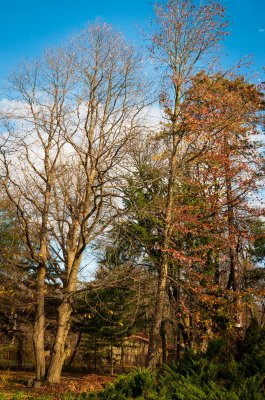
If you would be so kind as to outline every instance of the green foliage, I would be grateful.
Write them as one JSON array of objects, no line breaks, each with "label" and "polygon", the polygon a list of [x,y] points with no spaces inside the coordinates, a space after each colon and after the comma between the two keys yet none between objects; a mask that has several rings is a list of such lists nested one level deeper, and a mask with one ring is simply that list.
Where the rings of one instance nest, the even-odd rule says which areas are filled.
[{"label": "green foliage", "polygon": [[131,374],[121,376],[101,393],[88,395],[85,399],[94,400],[128,400],[132,399],[173,400],[260,400],[265,398],[265,328],[260,328],[254,319],[250,325],[241,344],[241,354],[235,345],[237,340],[228,337],[216,339],[210,342],[205,354],[196,354],[191,350],[186,353],[183,359],[171,367],[166,365],[161,376],[144,369],[136,369]]},{"label": "green foliage", "polygon": [[246,378],[240,385],[240,400],[261,400],[265,398],[264,383],[265,376],[263,375],[257,374],[257,375]]},{"label": "green foliage", "polygon": [[[105,392],[107,397],[102,397],[102,400],[108,399],[112,400],[125,400],[128,398],[137,399],[142,397],[144,399],[148,399],[155,394],[154,390],[155,384],[155,374],[153,374],[147,369],[137,368],[128,375],[123,375],[118,378],[114,383],[109,385]],[[118,392],[120,397],[116,397]]]},{"label": "green foliage", "polygon": [[[264,237],[265,229],[265,224],[263,220],[258,219],[253,222],[251,227],[252,229],[252,233],[255,239],[251,249],[249,250],[254,262],[264,264],[265,256],[265,241]],[[263,273],[263,278],[264,276],[264,271]]]},{"label": "green foliage", "polygon": [[85,397],[83,396],[85,395],[75,395],[72,393],[67,393],[63,396],[63,400],[77,400]]},{"label": "green foliage", "polygon": [[175,380],[170,380],[170,374],[167,380],[167,384],[162,391],[164,394],[165,399],[184,400],[188,399],[191,400],[239,400],[238,396],[233,392],[229,391],[213,382],[209,382],[208,384],[202,382],[200,383],[196,383],[194,377],[187,376],[187,377],[181,375]]},{"label": "green foliage", "polygon": [[108,385],[104,391],[100,393],[96,394],[92,393],[92,394],[85,395],[84,399],[89,400],[120,400],[135,399],[139,400],[143,399],[154,400],[158,400],[156,388],[156,373],[151,373],[148,369],[140,368],[135,368],[130,374],[126,375],[122,375],[118,377],[116,381]]},{"label": "green foliage", "polygon": [[13,397],[12,400],[26,400],[26,398],[27,398],[25,393],[21,392],[16,393]]},{"label": "green foliage", "polygon": [[1,400],[9,400],[10,397],[6,394],[1,392],[0,391],[0,396]]},{"label": "green foliage", "polygon": [[248,328],[247,327],[245,338],[243,344],[243,355],[252,355],[252,357],[258,355],[255,353],[258,353],[263,356],[264,359],[265,357],[265,327],[260,327],[256,319],[252,319]]},{"label": "green foliage", "polygon": [[181,362],[171,367],[165,366],[163,374],[159,375],[151,372],[147,369],[135,369],[132,373],[118,377],[116,381],[108,385],[104,391],[99,393],[85,394],[79,399],[90,400],[129,400],[133,399],[142,400],[247,400],[260,400],[265,398],[264,374],[257,374],[247,378],[242,372],[242,363],[235,361],[233,357],[225,364],[215,361],[210,360],[204,356],[195,355],[190,352]]},{"label": "green foliage", "polygon": [[227,344],[225,339],[221,337],[221,338],[214,339],[209,341],[206,353],[207,358],[211,360],[218,358],[219,356],[224,350]]}]

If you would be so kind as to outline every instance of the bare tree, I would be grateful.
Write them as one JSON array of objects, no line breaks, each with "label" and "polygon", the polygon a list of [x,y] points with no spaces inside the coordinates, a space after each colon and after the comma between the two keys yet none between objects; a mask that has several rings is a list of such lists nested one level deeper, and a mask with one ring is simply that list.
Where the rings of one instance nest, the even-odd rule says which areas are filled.
[{"label": "bare tree", "polygon": [[[42,379],[45,375],[44,335],[45,331],[45,316],[44,305],[46,272],[49,252],[49,216],[51,204],[51,190],[55,183],[55,178],[59,163],[59,156],[64,143],[61,133],[59,122],[63,114],[68,111],[65,106],[65,95],[69,90],[71,85],[72,65],[71,61],[65,58],[59,50],[56,54],[51,52],[47,53],[42,61],[29,65],[24,63],[12,77],[13,92],[11,97],[2,111],[2,120],[6,129],[1,145],[2,179],[2,184],[7,194],[17,211],[23,234],[23,239],[28,250],[27,258],[31,261],[36,273],[36,315],[33,333],[33,339],[36,361],[36,371],[37,379]],[[61,74],[56,73],[61,69]]]},{"label": "bare tree", "polygon": [[37,379],[42,379],[45,375],[44,341],[45,335],[45,311],[44,307],[46,284],[48,278],[60,283],[60,301],[56,333],[46,380],[52,383],[59,382],[64,361],[67,356],[66,342],[70,326],[72,296],[77,287],[78,273],[93,241],[102,233],[118,212],[119,204],[115,199],[121,175],[121,162],[125,155],[129,142],[139,131],[141,115],[145,106],[144,87],[140,78],[141,59],[132,47],[126,44],[120,34],[114,33],[110,25],[98,23],[75,36],[66,47],[47,52],[42,59],[33,64],[24,64],[12,77],[13,91],[7,107],[3,106],[2,115],[6,133],[2,135],[1,154],[1,183],[16,209],[23,231],[23,238],[28,250],[28,257],[36,273],[36,316],[33,334],[37,369]]}]

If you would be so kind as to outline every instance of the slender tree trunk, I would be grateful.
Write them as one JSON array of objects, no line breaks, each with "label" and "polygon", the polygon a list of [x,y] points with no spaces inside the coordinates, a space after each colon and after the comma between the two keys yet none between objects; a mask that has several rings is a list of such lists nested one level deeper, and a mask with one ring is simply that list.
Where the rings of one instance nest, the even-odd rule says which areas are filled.
[{"label": "slender tree trunk", "polygon": [[178,323],[178,327],[180,331],[180,332],[182,335],[183,340],[183,344],[185,351],[190,347],[190,341],[188,333],[183,323],[181,322]]},{"label": "slender tree trunk", "polygon": [[44,201],[44,207],[42,213],[42,224],[40,234],[40,247],[39,256],[41,260],[37,270],[37,297],[36,312],[33,336],[36,364],[36,381],[45,379],[46,372],[45,349],[45,325],[46,321],[45,314],[45,280],[46,276],[47,254],[47,234],[48,216],[50,203],[51,185],[51,180],[49,168],[49,156],[50,144],[45,150],[45,168],[47,176],[47,180]]},{"label": "slender tree trunk", "polygon": [[179,361],[180,360],[181,346],[181,333],[179,327],[177,327],[176,338],[176,361]]},{"label": "slender tree trunk", "polygon": [[154,370],[156,366],[157,355],[159,347],[161,323],[163,319],[165,308],[166,290],[169,265],[169,261],[168,250],[170,246],[170,240],[172,232],[172,217],[174,201],[174,193],[177,168],[177,152],[178,140],[177,135],[178,129],[177,122],[177,118],[179,106],[179,88],[176,88],[176,94],[174,107],[174,111],[172,117],[171,136],[172,134],[172,151],[169,166],[169,175],[167,187],[167,199],[165,215],[164,236],[161,260],[159,271],[158,285],[156,297],[155,310],[153,320],[151,325],[151,329],[147,360],[147,367]]},{"label": "slender tree trunk", "polygon": [[151,329],[148,352],[147,361],[147,365],[150,369],[154,369],[156,366],[157,355],[159,347],[161,323],[164,317],[167,287],[168,269],[169,259],[167,251],[169,247],[170,238],[171,232],[171,222],[173,207],[173,186],[174,182],[172,177],[169,183],[168,196],[168,200],[166,216],[166,220],[164,236],[164,245],[163,252],[161,258],[161,264],[159,274],[158,287],[157,291],[156,298],[155,310],[153,320],[151,325]]},{"label": "slender tree trunk", "polygon": [[162,363],[165,364],[167,363],[167,353],[166,336],[166,322],[164,319],[161,324],[161,330],[160,335],[161,333],[162,350]]},{"label": "slender tree trunk", "polygon": [[54,346],[52,352],[51,360],[47,376],[47,381],[52,384],[60,382],[61,375],[64,362],[67,355],[66,346],[66,341],[68,334],[70,326],[70,320],[72,309],[71,305],[68,298],[65,298],[60,306],[58,310],[58,324]]},{"label": "slender tree trunk", "polygon": [[225,177],[226,189],[227,211],[228,234],[229,240],[229,245],[230,267],[230,272],[227,286],[227,290],[232,288],[233,292],[238,290],[238,264],[236,246],[235,221],[235,217],[233,199],[232,183],[230,163],[230,149],[228,139],[224,136],[224,153],[227,158],[225,166]]},{"label": "slender tree trunk", "polygon": [[97,374],[97,338],[95,335],[94,340],[94,373]]},{"label": "slender tree trunk", "polygon": [[19,371],[22,370],[23,366],[24,354],[24,350],[23,346],[24,342],[24,337],[22,333],[23,332],[19,332],[19,335],[17,339],[17,350],[16,357],[17,367]]},{"label": "slender tree trunk", "polygon": [[123,373],[125,370],[125,348],[124,339],[122,339],[121,348],[121,367]]},{"label": "slender tree trunk", "polygon": [[151,326],[151,330],[150,335],[148,352],[147,359],[147,366],[151,369],[155,369],[157,361],[157,356],[159,347],[161,323],[163,319],[164,311],[164,306],[166,293],[166,289],[168,269],[168,265],[167,254],[163,253],[164,262],[161,267],[159,279],[158,286],[155,309],[153,320]]},{"label": "slender tree trunk", "polygon": [[235,223],[234,208],[232,202],[233,202],[232,195],[232,185],[231,180],[228,175],[226,178],[226,183],[228,210],[228,224],[229,246],[229,252],[230,266],[229,277],[228,281],[227,288],[237,292],[238,288],[238,257],[236,249],[236,239],[234,229],[235,231]]},{"label": "slender tree trunk", "polygon": [[36,368],[36,380],[44,380],[46,371],[45,356],[45,311],[44,304],[45,282],[46,270],[42,265],[38,267],[37,286],[36,312],[36,313],[33,331],[33,340],[35,356]]},{"label": "slender tree trunk", "polygon": [[110,347],[110,375],[113,376],[114,374],[114,370],[113,355],[113,346],[111,342]]},{"label": "slender tree trunk", "polygon": [[78,338],[73,352],[71,356],[67,365],[69,367],[71,366],[74,361],[75,358],[77,353],[78,348],[80,344],[82,337],[82,333],[84,332],[80,331],[78,335]]},{"label": "slender tree trunk", "polygon": [[226,193],[227,205],[228,234],[229,238],[229,250],[230,266],[229,277],[227,285],[227,289],[232,289],[235,293],[235,303],[236,313],[235,317],[236,321],[236,327],[242,327],[242,315],[240,309],[240,301],[239,297],[236,292],[239,290],[239,269],[238,271],[239,264],[237,246],[237,239],[235,230],[236,226],[235,212],[234,210],[231,173],[229,164],[230,160],[230,153],[229,144],[226,138],[224,138],[224,150],[227,157],[227,164],[225,168]]}]

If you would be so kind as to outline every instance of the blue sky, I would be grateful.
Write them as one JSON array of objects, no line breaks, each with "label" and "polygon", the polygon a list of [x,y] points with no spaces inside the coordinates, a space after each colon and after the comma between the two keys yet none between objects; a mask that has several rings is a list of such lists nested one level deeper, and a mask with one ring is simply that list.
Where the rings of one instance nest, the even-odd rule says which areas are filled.
[{"label": "blue sky", "polygon": [[[22,57],[29,58],[39,54],[47,47],[58,44],[69,35],[85,26],[88,21],[93,21],[96,17],[100,17],[107,22],[113,23],[118,29],[124,32],[126,37],[133,42],[140,43],[142,39],[136,26],[138,24],[143,26],[152,12],[149,0],[38,0],[3,0],[1,4],[0,21],[0,81],[4,78],[10,69],[14,68]],[[230,28],[231,34],[226,40],[225,47],[226,60],[230,63],[234,63],[239,59],[251,53],[254,57],[255,65],[254,70],[259,72],[265,64],[265,0],[223,0],[223,4],[226,6],[228,15],[233,23]]]}]

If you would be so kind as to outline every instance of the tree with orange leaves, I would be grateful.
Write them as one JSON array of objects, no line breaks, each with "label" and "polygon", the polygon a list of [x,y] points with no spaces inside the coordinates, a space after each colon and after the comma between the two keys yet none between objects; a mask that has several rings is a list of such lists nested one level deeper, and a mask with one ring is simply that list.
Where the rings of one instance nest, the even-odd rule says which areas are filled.
[{"label": "tree with orange leaves", "polygon": [[[145,261],[152,274],[156,274],[158,284],[161,278],[161,264],[165,257],[168,263],[158,341],[160,347],[161,333],[171,329],[162,329],[168,321],[174,326],[178,343],[201,348],[201,343],[208,337],[226,325],[232,328],[242,323],[241,309],[246,299],[249,303],[253,298],[250,287],[244,288],[246,269],[253,268],[253,264],[249,263],[249,249],[254,238],[251,227],[262,211],[257,207],[251,206],[251,198],[258,189],[262,175],[262,158],[258,144],[252,139],[259,134],[263,118],[263,99],[262,88],[250,84],[242,77],[217,74],[210,76],[202,72],[191,79],[191,84],[179,106],[179,117],[183,131],[183,136],[176,153],[177,164],[175,180],[172,185],[173,195],[171,214],[171,227],[167,249],[164,244],[168,195],[167,187],[168,171],[168,137],[165,133],[149,138],[149,146],[139,144],[130,151],[136,171],[125,190],[126,220],[118,229],[119,233],[115,240],[122,242],[123,251],[130,248],[134,263]],[[154,308],[151,325],[156,317],[156,308]],[[166,361],[166,349],[162,360]],[[155,307],[160,297],[156,296]],[[126,257],[130,260],[130,255],[127,251]],[[231,221],[231,208],[234,213]]]},{"label": "tree with orange leaves", "polygon": [[190,161],[194,157],[193,161],[183,164],[182,176],[177,179],[178,193],[175,197],[174,210],[172,215],[173,227],[170,241],[171,247],[167,250],[172,259],[172,266],[168,277],[175,294],[176,319],[186,337],[190,336],[190,343],[195,333],[199,337],[199,325],[205,333],[208,327],[218,321],[219,316],[225,315],[231,327],[242,327],[246,320],[246,315],[243,322],[243,305],[254,299],[250,287],[244,288],[244,278],[248,269],[254,267],[249,261],[249,246],[254,239],[252,225],[261,214],[262,210],[257,205],[253,205],[253,196],[258,190],[261,183],[263,162],[262,155],[258,143],[254,141],[254,136],[259,134],[263,119],[264,104],[262,88],[249,83],[242,77],[225,77],[220,74],[209,77],[203,72],[194,77],[193,83],[182,104],[183,116],[183,124],[189,136],[189,149]]},{"label": "tree with orange leaves", "polygon": [[184,124],[183,117],[182,104],[191,82],[192,77],[199,68],[208,65],[207,57],[210,53],[214,53],[220,42],[226,33],[226,22],[224,18],[224,10],[220,3],[215,1],[209,1],[204,5],[196,6],[192,0],[169,0],[165,5],[156,3],[155,7],[156,17],[154,24],[154,32],[150,34],[151,44],[151,55],[155,63],[161,67],[163,83],[163,89],[160,93],[160,102],[164,113],[163,130],[157,138],[161,140],[161,148],[165,158],[165,166],[167,170],[166,183],[166,195],[164,209],[163,239],[161,245],[163,252],[160,260],[156,299],[151,331],[147,365],[151,368],[155,368],[159,342],[160,330],[164,312],[170,261],[169,253],[174,225],[173,218],[175,203],[177,181],[182,172],[183,164],[189,162],[198,156],[190,156],[189,149],[193,142],[193,137],[190,137]]}]

